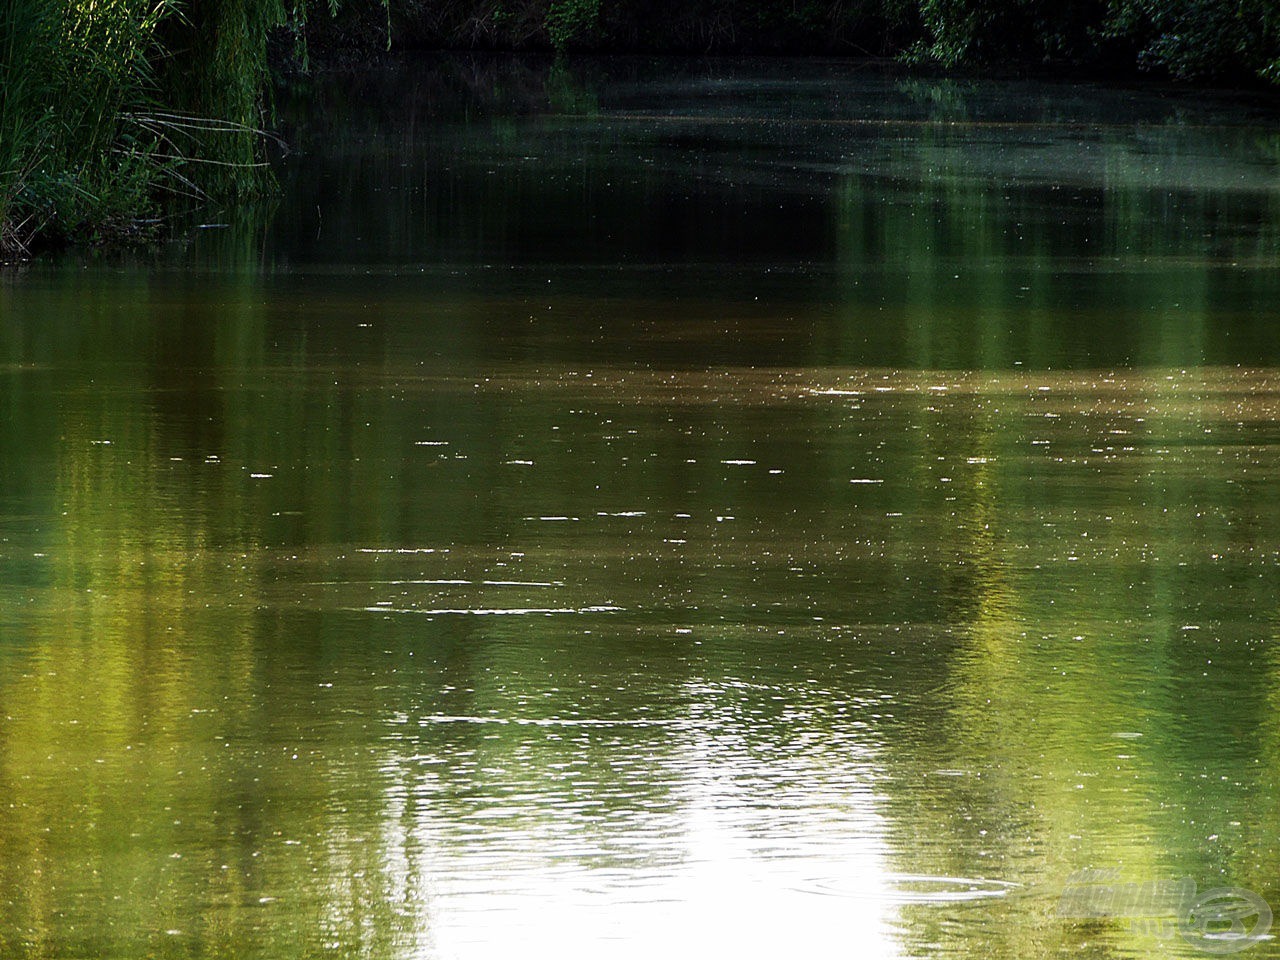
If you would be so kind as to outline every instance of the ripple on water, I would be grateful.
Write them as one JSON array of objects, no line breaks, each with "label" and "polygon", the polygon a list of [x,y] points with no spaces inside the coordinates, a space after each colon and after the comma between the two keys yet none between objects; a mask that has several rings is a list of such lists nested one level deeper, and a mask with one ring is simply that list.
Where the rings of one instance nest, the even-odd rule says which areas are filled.
[{"label": "ripple on water", "polygon": [[507,616],[602,613],[623,611],[624,608],[611,605],[593,605],[582,607],[554,607],[508,608],[408,608],[376,605],[359,608],[342,608],[356,612],[366,612],[386,614],[404,614],[434,616]]},{"label": "ripple on water", "polygon": [[924,904],[955,903],[996,899],[1004,897],[1021,885],[1012,882],[989,879],[907,874],[883,874],[874,885],[868,884],[864,878],[854,877],[816,878],[806,880],[797,890],[821,895],[898,904]]}]

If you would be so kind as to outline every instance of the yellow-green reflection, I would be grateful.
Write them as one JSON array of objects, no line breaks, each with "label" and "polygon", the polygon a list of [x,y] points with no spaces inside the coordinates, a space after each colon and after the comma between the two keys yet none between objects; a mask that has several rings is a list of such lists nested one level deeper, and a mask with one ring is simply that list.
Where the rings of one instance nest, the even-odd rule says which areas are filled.
[{"label": "yellow-green reflection", "polygon": [[[1276,702],[1277,383],[1272,276],[1245,256],[1275,251],[1255,134],[1236,130],[1215,163],[1256,179],[1225,186],[1195,125],[1145,131],[1178,176],[1154,180],[1119,127],[1080,141],[1078,125],[982,123],[983,90],[873,86],[862,107],[903,116],[814,116],[816,87],[758,82],[756,106],[703,104],[694,81],[622,104],[614,88],[590,89],[590,115],[533,116],[526,97],[485,124],[447,115],[430,143],[386,116],[371,140],[355,121],[295,177],[346,176],[353,208],[315,225],[291,199],[260,250],[212,238],[175,254],[207,272],[105,265],[39,266],[0,290],[0,911],[0,955],[20,957],[436,957],[835,953],[882,957],[1201,956],[1194,945],[1113,919],[1059,917],[1059,897],[1080,869],[1113,870],[1120,881],[1247,887],[1277,905]],[[822,168],[836,147],[870,165],[835,171],[815,201],[767,159],[786,147]],[[588,246],[547,247],[564,223],[531,221],[545,201],[570,217],[604,217]],[[732,195],[767,224],[792,226],[805,256],[786,254],[787,236],[728,231]],[[325,260],[333,229],[361,238],[356,272]],[[694,204],[684,233],[650,201]],[[457,257],[458,269],[409,263],[426,249]],[[422,207],[384,197],[418,178]],[[1163,218],[1158,192],[1173,186],[1178,219]]]}]

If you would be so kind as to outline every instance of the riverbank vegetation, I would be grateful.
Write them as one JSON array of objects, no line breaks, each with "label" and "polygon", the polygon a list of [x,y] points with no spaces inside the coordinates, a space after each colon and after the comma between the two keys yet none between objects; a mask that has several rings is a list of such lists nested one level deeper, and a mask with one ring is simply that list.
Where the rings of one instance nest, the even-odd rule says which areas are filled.
[{"label": "riverbank vegetation", "polygon": [[0,253],[24,252],[32,242],[119,240],[152,233],[174,201],[221,200],[254,193],[265,183],[267,135],[263,128],[263,91],[267,88],[267,36],[290,22],[283,5],[259,0],[214,0],[197,5],[176,0],[97,0],[92,4],[57,0],[0,0]]},{"label": "riverbank vegetation", "polygon": [[387,46],[531,51],[796,54],[890,57],[950,69],[1037,69],[1111,76],[1149,75],[1184,81],[1280,88],[1280,6],[1269,0],[652,0],[332,0],[309,11],[304,0],[102,0],[92,4],[50,0],[0,0],[0,255],[24,252],[35,242],[117,240],[152,233],[177,202],[226,201],[261,191],[268,182],[270,61],[299,73],[314,59],[362,58]]}]

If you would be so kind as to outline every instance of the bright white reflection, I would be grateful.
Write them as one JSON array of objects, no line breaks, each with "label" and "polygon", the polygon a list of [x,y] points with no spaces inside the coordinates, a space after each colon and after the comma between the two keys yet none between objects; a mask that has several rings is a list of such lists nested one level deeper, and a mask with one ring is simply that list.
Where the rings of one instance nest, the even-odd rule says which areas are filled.
[{"label": "bright white reflection", "polygon": [[[561,728],[546,724],[420,723],[386,771],[393,780],[383,839],[390,887],[406,900],[400,955],[431,958],[646,957],[899,956],[893,925],[902,901],[894,895],[883,817],[877,812],[875,756],[865,730],[842,715],[867,705],[823,691],[781,690],[793,715],[757,716],[775,696],[733,697],[747,683],[690,683],[684,692],[685,715],[664,726]],[[576,764],[582,773],[574,779],[561,776]]]}]

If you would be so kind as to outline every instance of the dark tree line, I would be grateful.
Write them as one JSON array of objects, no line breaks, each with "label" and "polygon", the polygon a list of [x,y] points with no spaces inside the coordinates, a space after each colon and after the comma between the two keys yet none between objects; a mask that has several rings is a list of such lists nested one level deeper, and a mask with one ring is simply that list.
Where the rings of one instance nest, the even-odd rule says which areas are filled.
[{"label": "dark tree line", "polygon": [[307,0],[99,0],[92,4],[70,4],[62,0],[0,0],[0,255],[22,252],[35,240],[110,238],[142,232],[166,210],[166,197],[198,201],[234,198],[262,189],[269,120],[264,107],[272,60],[306,71],[310,56],[338,57],[391,47],[673,53],[779,53],[890,57],[952,69],[1085,69],[1111,76],[1144,71],[1179,80],[1264,86],[1280,84],[1280,0],[435,0],[316,0],[308,11]]},{"label": "dark tree line", "polygon": [[1280,3],[1275,0],[642,0],[391,0],[387,11],[380,0],[349,0],[336,19],[313,18],[310,32],[322,46],[331,49],[386,39],[388,27],[396,44],[412,47],[579,50],[602,52],[732,53],[812,53],[898,57],[955,68],[1058,66],[1126,74],[1144,71],[1179,79],[1231,83],[1280,83]]}]

